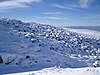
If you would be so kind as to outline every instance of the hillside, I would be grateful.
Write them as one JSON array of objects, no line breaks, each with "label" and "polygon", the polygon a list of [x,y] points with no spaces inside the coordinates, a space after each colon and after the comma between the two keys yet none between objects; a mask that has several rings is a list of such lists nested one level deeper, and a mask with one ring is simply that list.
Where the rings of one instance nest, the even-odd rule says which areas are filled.
[{"label": "hillside", "polygon": [[[28,69],[26,68],[31,68],[35,70],[36,69],[40,69],[57,66],[57,67],[68,68],[73,68],[92,67],[99,67],[100,65],[100,39],[90,36],[84,34],[80,34],[76,32],[73,32],[69,30],[52,26],[48,25],[40,24],[32,22],[24,22],[19,20],[11,19],[0,18],[0,69],[1,73],[21,71],[24,71]],[[4,71],[10,68],[11,69],[12,67],[12,70]],[[23,69],[25,70],[20,70]]]},{"label": "hillside", "polygon": [[100,68],[89,68],[91,67],[87,68],[64,68],[50,67],[52,68],[48,68],[37,71],[31,71],[27,72],[17,73],[5,74],[8,75],[74,75],[72,74],[77,75],[99,75],[100,73]]}]

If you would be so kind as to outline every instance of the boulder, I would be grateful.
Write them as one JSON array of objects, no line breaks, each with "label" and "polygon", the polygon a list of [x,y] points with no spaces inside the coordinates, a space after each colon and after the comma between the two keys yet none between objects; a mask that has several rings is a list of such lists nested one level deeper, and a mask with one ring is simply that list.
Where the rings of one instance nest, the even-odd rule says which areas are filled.
[{"label": "boulder", "polygon": [[3,63],[3,60],[1,56],[0,57],[0,63]]}]

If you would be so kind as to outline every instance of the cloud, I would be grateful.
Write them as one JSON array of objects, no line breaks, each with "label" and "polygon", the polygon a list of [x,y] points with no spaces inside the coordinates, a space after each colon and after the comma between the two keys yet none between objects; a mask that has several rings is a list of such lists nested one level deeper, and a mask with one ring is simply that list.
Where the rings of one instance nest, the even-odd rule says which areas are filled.
[{"label": "cloud", "polygon": [[62,19],[67,20],[69,19],[66,17],[57,17],[47,16],[43,16],[41,17],[37,17],[35,18],[42,19],[46,19],[57,20],[64,20]]},{"label": "cloud", "polygon": [[70,6],[66,6],[58,4],[55,4],[51,6],[56,7],[58,8],[70,10],[79,11],[79,10]]},{"label": "cloud", "polygon": [[79,0],[79,4],[81,8],[88,8],[91,4],[93,0]]},{"label": "cloud", "polygon": [[61,15],[66,13],[63,12],[44,12],[41,14],[50,15]]},{"label": "cloud", "polygon": [[54,4],[51,6],[62,9],[77,11],[80,11],[79,8],[89,8],[91,5],[93,1],[94,0],[77,0],[74,2],[70,2],[68,5],[66,2],[65,6],[63,3],[63,5],[59,4]]},{"label": "cloud", "polygon": [[98,20],[99,19],[100,21],[100,14],[90,14],[84,18],[87,19],[94,19]]},{"label": "cloud", "polygon": [[29,7],[29,5],[27,4],[37,3],[41,1],[42,0],[3,0],[5,1],[1,1],[0,4],[0,9],[6,9],[19,8]]}]

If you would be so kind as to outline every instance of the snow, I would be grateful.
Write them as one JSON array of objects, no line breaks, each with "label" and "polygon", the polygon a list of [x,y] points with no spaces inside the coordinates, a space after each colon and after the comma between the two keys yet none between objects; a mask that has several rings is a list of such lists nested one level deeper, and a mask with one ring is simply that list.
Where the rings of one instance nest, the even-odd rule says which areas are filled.
[{"label": "snow", "polygon": [[[62,70],[68,70],[66,69],[62,69],[63,68],[79,68],[80,70],[79,74],[80,73],[82,72],[81,69],[82,68],[86,67],[100,67],[100,41],[99,32],[92,31],[88,30],[83,30],[80,32],[82,30],[69,29],[60,28],[48,25],[40,24],[32,22],[25,22],[18,20],[12,19],[0,18],[0,63],[0,74],[9,74],[15,72],[25,72],[30,71],[35,72],[36,70],[41,70],[41,71],[40,72],[44,71],[46,69],[45,68],[49,68],[52,70],[51,72],[49,69],[46,70],[47,71],[52,73],[57,69],[50,68],[55,66],[59,67],[60,66],[62,68],[60,69],[62,73],[63,74]],[[96,69],[94,68],[93,71],[97,70],[97,68]],[[95,34],[94,36],[92,33],[92,32]],[[92,70],[91,68],[88,69]],[[67,71],[64,71],[66,73]],[[90,74],[92,72],[91,70]],[[74,71],[73,69],[71,70]],[[3,59],[3,63],[2,61]],[[87,70],[86,68],[85,70]],[[73,73],[75,72],[71,72]],[[56,75],[56,73],[54,74]],[[42,70],[41,69],[44,69]],[[69,69],[68,71],[69,72]],[[78,71],[77,72],[78,74]]]},{"label": "snow", "polygon": [[99,75],[100,73],[100,68],[79,68],[75,69],[74,67],[74,69],[70,68],[62,69],[64,68],[58,68],[52,67],[54,68],[48,68],[41,70],[37,71],[33,71],[20,73],[4,74],[7,75]]}]

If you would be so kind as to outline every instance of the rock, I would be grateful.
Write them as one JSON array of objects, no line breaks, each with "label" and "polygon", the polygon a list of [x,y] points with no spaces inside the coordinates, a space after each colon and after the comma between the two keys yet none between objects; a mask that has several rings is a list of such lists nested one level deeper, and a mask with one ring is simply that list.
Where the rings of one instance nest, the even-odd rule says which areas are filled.
[{"label": "rock", "polygon": [[3,63],[3,60],[1,56],[0,57],[0,63]]},{"label": "rock", "polygon": [[26,59],[30,58],[29,54],[28,56],[27,54]]}]

